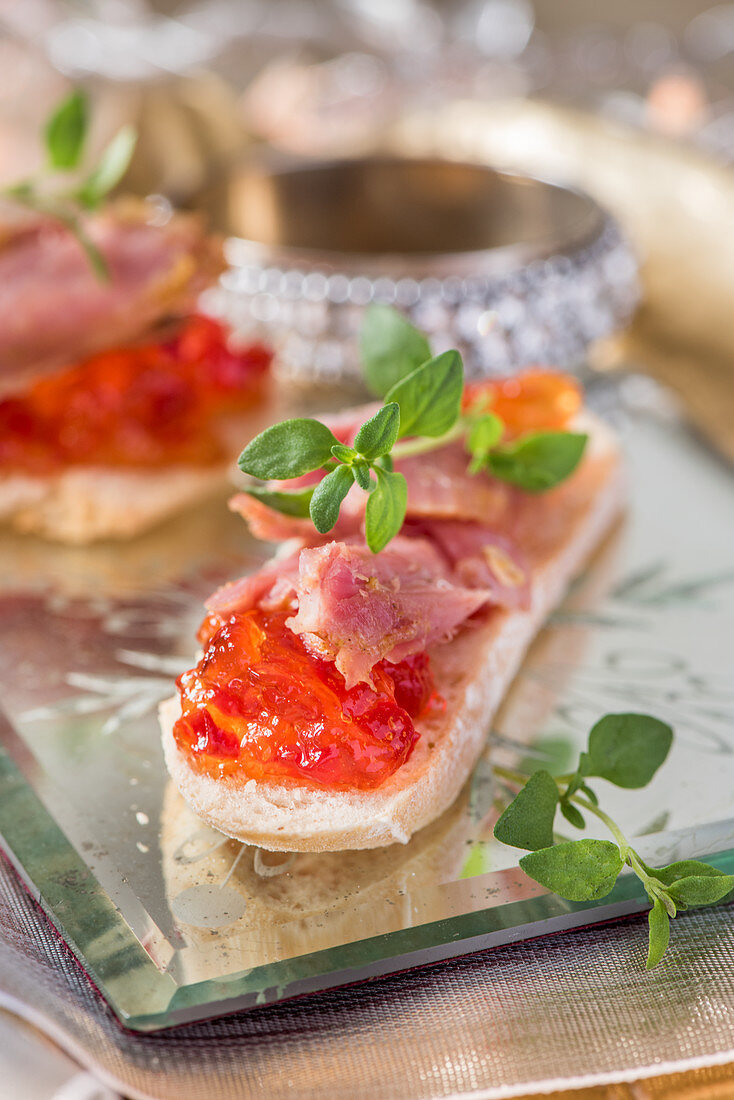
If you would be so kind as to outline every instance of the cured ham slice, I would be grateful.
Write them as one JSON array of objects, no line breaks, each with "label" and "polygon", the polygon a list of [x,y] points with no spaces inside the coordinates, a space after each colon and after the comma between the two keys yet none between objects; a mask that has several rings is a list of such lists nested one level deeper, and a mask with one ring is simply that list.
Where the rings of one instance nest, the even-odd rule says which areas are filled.
[{"label": "cured ham slice", "polygon": [[[245,493],[238,493],[229,502],[230,509],[243,517],[247,522],[253,536],[259,540],[276,542],[296,538],[311,542],[319,541],[312,522],[309,517],[303,518],[287,516],[269,507],[259,500]],[[343,504],[337,524],[328,535],[328,540],[348,538],[359,533],[363,527],[364,504],[358,499],[364,495],[356,486]]]},{"label": "cured ham slice", "polygon": [[495,479],[483,470],[473,475],[468,473],[469,458],[462,442],[456,442],[426,454],[396,461],[395,468],[405,475],[408,486],[408,516],[458,520],[480,520],[489,527],[502,523],[510,513],[515,494],[511,486]]},{"label": "cured ham slice", "polygon": [[531,588],[531,568],[527,557],[510,537],[496,532],[481,523],[445,520],[441,521],[409,521],[403,529],[403,534],[420,536],[430,539],[445,556],[452,569],[456,580],[467,587],[490,590],[493,603],[509,609],[529,607]]},{"label": "cured ham slice", "polygon": [[99,349],[134,342],[157,323],[191,310],[199,293],[222,270],[221,246],[205,236],[199,218],[176,214],[163,225],[153,223],[153,209],[143,202],[116,203],[88,219],[84,228],[107,262],[110,280],[99,280],[75,236],[55,221],[39,219],[20,223],[5,233],[0,244],[0,368],[4,387],[31,373],[72,362]]},{"label": "cured ham slice", "polygon": [[345,678],[347,689],[360,681],[369,682],[371,670],[382,658],[396,663],[432,644],[450,639],[460,625],[486,603],[491,594],[486,590],[465,588],[455,583],[443,558],[428,540],[396,537],[380,555],[373,555],[364,545],[335,542],[301,551],[297,589],[298,611],[287,623],[293,632],[302,635],[307,645],[318,655],[333,662]]},{"label": "cured ham slice", "polygon": [[257,607],[269,611],[287,606],[289,600],[295,596],[299,563],[299,551],[285,558],[273,560],[257,572],[245,576],[220,588],[207,600],[205,605],[209,613],[218,617],[223,617],[235,613],[242,613]]}]

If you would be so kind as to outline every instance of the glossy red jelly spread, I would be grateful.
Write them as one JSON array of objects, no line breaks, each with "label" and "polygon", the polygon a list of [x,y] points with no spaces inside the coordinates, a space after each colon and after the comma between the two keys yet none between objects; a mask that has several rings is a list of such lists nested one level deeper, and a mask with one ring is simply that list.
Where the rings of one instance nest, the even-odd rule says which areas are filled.
[{"label": "glossy red jelly spread", "polygon": [[419,654],[396,665],[383,661],[373,668],[374,688],[362,683],[348,690],[335,665],[310,655],[302,640],[285,625],[289,613],[252,610],[218,622],[210,617],[205,623],[205,652],[198,665],[178,678],[183,714],[174,727],[175,740],[195,771],[208,775],[296,782],[334,789],[374,789],[406,762],[419,736],[412,721],[426,710],[433,694],[433,682],[427,654]]},{"label": "glossy red jelly spread", "polygon": [[39,379],[25,393],[0,400],[0,470],[48,474],[70,465],[97,465],[119,467],[155,467],[174,464],[208,465],[225,460],[218,429],[222,415],[239,412],[253,404],[260,396],[272,353],[259,343],[240,349],[229,346],[227,329],[211,318],[196,315],[178,323],[174,333],[161,341],[102,352],[62,371]]},{"label": "glossy red jelly spread", "polygon": [[487,409],[496,413],[504,423],[508,434],[513,436],[532,431],[564,429],[581,407],[582,397],[580,389],[575,380],[563,372],[542,368],[533,368],[511,377],[472,384],[465,388],[464,407],[471,407],[479,402],[486,403]]}]

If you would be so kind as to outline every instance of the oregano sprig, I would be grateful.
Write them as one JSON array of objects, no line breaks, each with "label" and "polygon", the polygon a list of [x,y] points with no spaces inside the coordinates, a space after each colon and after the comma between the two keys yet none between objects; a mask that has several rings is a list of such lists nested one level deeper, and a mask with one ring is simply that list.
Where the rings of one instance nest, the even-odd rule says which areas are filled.
[{"label": "oregano sprig", "polygon": [[327,426],[311,418],[290,419],[265,430],[246,447],[238,459],[241,470],[261,481],[284,481],[324,471],[317,485],[292,493],[255,485],[244,490],[283,514],[310,518],[322,535],[336,526],[342,504],[353,485],[369,495],[365,512],[365,541],[374,553],[383,549],[401,528],[407,509],[407,484],[403,474],[393,469],[395,461],[436,450],[462,438],[467,451],[469,474],[487,469],[493,476],[531,492],[544,492],[569,476],[582,457],[587,436],[565,431],[532,432],[511,441],[503,441],[504,423],[482,399],[463,409],[464,385],[463,365],[459,352],[451,349],[431,358],[428,342],[404,317],[389,307],[376,305],[367,310],[360,340],[366,378],[371,389],[383,398],[383,406],[360,427],[351,446],[337,440]]},{"label": "oregano sprig", "polygon": [[[83,162],[89,126],[89,104],[87,95],[81,90],[74,90],[57,107],[46,122],[43,131],[46,165],[41,174],[4,188],[0,193],[5,198],[59,221],[73,233],[86,255],[98,279],[109,280],[109,271],[103,255],[87,234],[83,224],[83,214],[97,208],[121,179],[130,163],[137,137],[134,127],[127,125],[120,129],[103,151],[98,162],[78,178]],[[58,185],[58,173],[76,175],[72,185]]]},{"label": "oregano sprig", "polygon": [[[719,902],[734,889],[734,875],[728,875],[706,863],[689,859],[655,869],[647,866],[614,820],[599,805],[599,799],[586,780],[598,777],[624,789],[639,789],[646,786],[666,759],[674,737],[670,726],[656,718],[639,714],[610,714],[602,718],[590,732],[587,749],[581,753],[576,772],[553,778],[548,771],[540,770],[527,777],[497,766],[495,772],[521,788],[495,824],[494,835],[500,842],[529,851],[519,862],[524,871],[537,882],[570,901],[594,900],[608,895],[625,865],[639,878],[650,900],[647,969],[657,966],[667,949],[670,933],[669,922],[680,910]],[[598,818],[612,834],[613,841],[590,838],[556,843],[554,824],[559,808],[566,821],[578,830],[586,827],[585,814]]]}]

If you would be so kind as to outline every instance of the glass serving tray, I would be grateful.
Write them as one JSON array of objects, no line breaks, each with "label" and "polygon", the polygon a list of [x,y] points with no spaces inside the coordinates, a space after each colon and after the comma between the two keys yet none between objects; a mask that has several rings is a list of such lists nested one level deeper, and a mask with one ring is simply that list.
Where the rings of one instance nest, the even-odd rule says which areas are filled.
[{"label": "glass serving tray", "polygon": [[227,512],[223,497],[127,545],[69,550],[6,534],[0,541],[0,699],[0,829],[4,851],[125,1026],[143,1031],[168,1027],[481,949],[646,909],[637,880],[623,875],[611,896],[595,903],[571,904],[543,891],[517,868],[518,853],[491,840],[492,826],[508,794],[492,777],[491,760],[511,766],[526,757],[563,771],[602,712],[630,709],[654,713],[675,725],[676,739],[668,761],[645,793],[604,788],[605,800],[649,860],[704,856],[734,872],[734,680],[731,655],[734,620],[734,474],[690,434],[652,383],[632,376],[619,384],[598,383],[593,397],[619,424],[629,456],[630,509],[533,646],[495,722],[484,755],[455,805],[406,845],[346,854],[275,856],[228,840],[202,824],[186,807],[166,777],[155,710],[191,659],[203,599],[217,584],[257,565],[267,551],[248,538],[243,522]]}]

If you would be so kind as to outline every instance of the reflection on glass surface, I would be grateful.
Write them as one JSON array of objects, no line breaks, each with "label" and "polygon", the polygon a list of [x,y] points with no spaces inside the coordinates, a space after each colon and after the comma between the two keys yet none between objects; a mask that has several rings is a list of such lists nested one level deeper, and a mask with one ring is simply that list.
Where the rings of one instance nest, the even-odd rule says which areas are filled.
[{"label": "reflection on glass surface", "polygon": [[491,840],[493,822],[508,792],[492,777],[491,762],[537,764],[562,772],[600,713],[639,709],[674,723],[677,736],[670,759],[645,793],[604,790],[611,812],[650,854],[711,854],[733,846],[734,693],[729,652],[734,605],[732,477],[667,413],[648,409],[624,414],[632,503],[628,517],[596,556],[531,650],[494,726],[487,750],[456,804],[404,846],[343,854],[276,856],[226,839],[196,819],[167,780],[159,744],[155,709],[191,659],[202,600],[215,585],[255,565],[267,550],[252,543],[240,522],[217,501],[120,549],[70,550],[5,536],[0,544],[4,591],[0,596],[0,655],[7,722],[0,726],[0,826],[7,849],[121,1017],[137,1027],[160,1027],[358,977],[645,907],[624,879],[610,902],[574,906],[544,893],[517,869],[517,853]]}]

